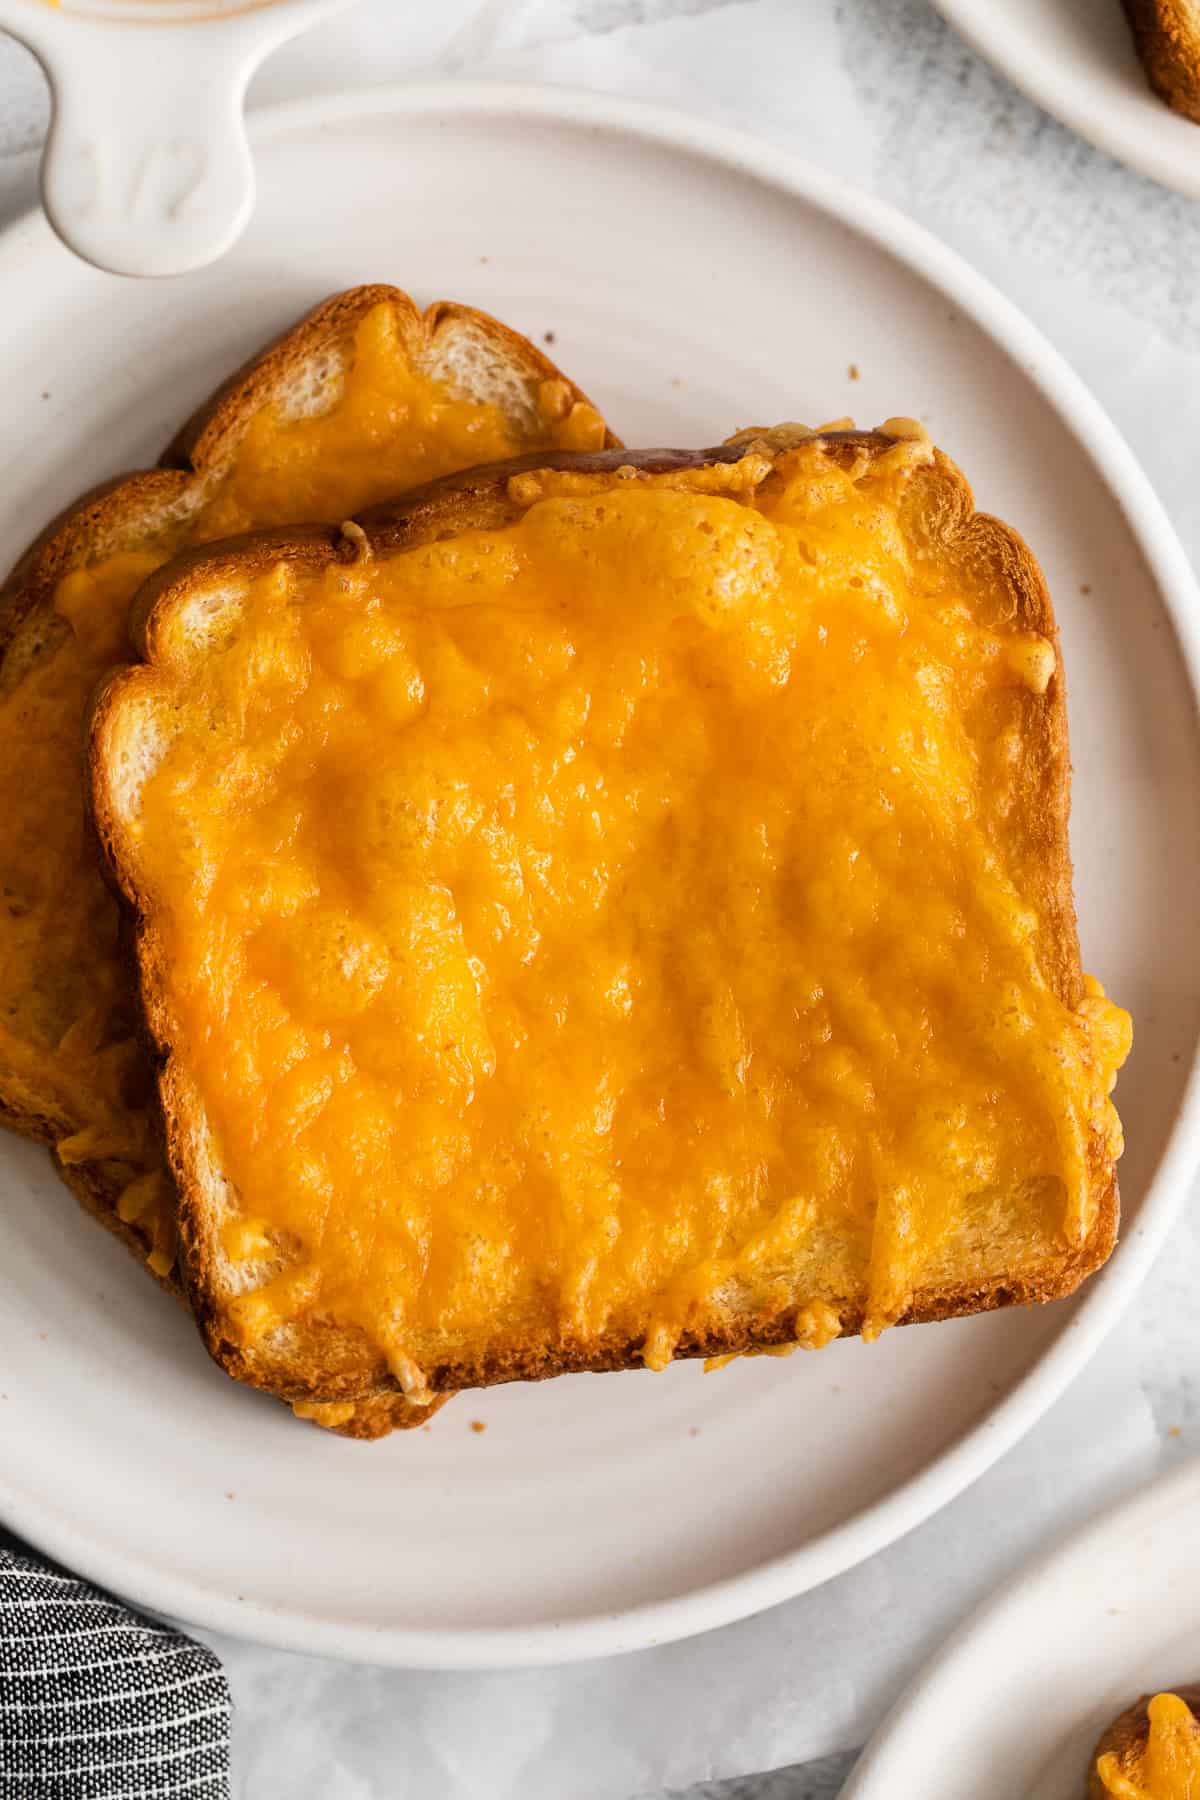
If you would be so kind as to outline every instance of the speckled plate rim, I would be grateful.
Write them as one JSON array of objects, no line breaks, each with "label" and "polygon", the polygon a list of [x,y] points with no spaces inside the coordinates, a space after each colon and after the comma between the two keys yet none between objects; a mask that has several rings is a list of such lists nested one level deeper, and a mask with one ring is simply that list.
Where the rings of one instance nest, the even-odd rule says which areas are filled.
[{"label": "speckled plate rim", "polygon": [[[752,1615],[820,1585],[903,1536],[948,1503],[1018,1441],[1077,1375],[1138,1288],[1179,1209],[1200,1159],[1200,1044],[1196,1045],[1172,1134],[1130,1233],[1066,1318],[1061,1331],[1035,1365],[975,1426],[913,1478],[793,1551],[664,1601],[550,1624],[496,1629],[409,1629],[316,1618],[300,1609],[261,1606],[212,1592],[94,1539],[69,1521],[40,1514],[10,1476],[0,1470],[0,1515],[8,1527],[85,1576],[158,1613],[283,1649],[411,1668],[496,1668],[562,1663],[640,1649],[698,1634]],[[1200,702],[1200,589],[1162,505],[1125,441],[1077,375],[1022,313],[951,250],[887,205],[762,140],[654,105],[567,89],[475,82],[440,82],[350,91],[272,108],[255,115],[251,137],[261,141],[350,119],[386,116],[491,116],[618,132],[650,150],[680,151],[749,177],[826,214],[932,283],[1016,362],[1074,436],[1121,508],[1173,622],[1192,693]],[[0,275],[28,255],[29,216],[0,236]]]},{"label": "speckled plate rim", "polygon": [[1087,39],[1083,56],[1070,20],[1054,17],[1062,0],[1038,0],[1036,14],[1029,0],[933,0],[934,5],[975,51],[1035,103],[1092,144],[1134,170],[1190,198],[1200,198],[1200,125],[1175,113],[1150,87],[1136,52],[1120,0],[1111,0],[1116,22],[1101,21],[1095,36]]}]

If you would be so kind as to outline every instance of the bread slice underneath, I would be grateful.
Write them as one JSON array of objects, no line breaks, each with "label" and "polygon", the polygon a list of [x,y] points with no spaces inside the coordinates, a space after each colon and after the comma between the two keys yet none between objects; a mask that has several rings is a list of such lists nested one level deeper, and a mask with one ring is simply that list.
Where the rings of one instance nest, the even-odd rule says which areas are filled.
[{"label": "bread slice underneath", "polygon": [[[417,1402],[467,1386],[703,1356],[818,1343],[892,1323],[926,1321],[1068,1294],[1107,1257],[1117,1237],[1119,1126],[1106,1096],[1128,1044],[1127,1021],[1080,972],[1067,840],[1068,764],[1063,676],[1050,600],[1032,553],[1011,529],[975,511],[962,475],[916,431],[897,424],[877,433],[831,432],[814,436],[794,427],[749,434],[709,451],[535,457],[445,480],[337,529],[253,536],[183,555],[147,584],[139,598],[135,629],[144,664],[116,674],[99,695],[92,720],[90,760],[94,814],[102,846],[134,918],[143,1005],[159,1057],[158,1092],[179,1203],[185,1274],[194,1311],[213,1355],[236,1377],[291,1399],[336,1399],[395,1385]],[[742,771],[731,788],[719,756],[699,786],[701,829],[684,815],[673,838],[669,822],[644,855],[621,862],[607,919],[631,925],[654,980],[684,982],[682,1076],[670,1065],[650,1074],[649,1119],[659,1104],[662,1130],[638,1138],[639,1155],[673,1154],[673,1146],[735,1143],[757,1082],[818,1052],[823,1075],[805,1094],[777,1166],[756,1149],[736,1177],[705,1181],[699,1214],[695,1190],[643,1187],[637,1205],[590,1206],[598,1184],[567,1185],[563,1166],[600,1167],[599,1189],[606,1195],[626,1181],[626,1164],[580,1144],[579,1129],[540,1107],[537,1083],[520,1085],[511,1149],[517,1184],[506,1203],[520,1233],[525,1208],[538,1223],[514,1261],[509,1243],[492,1238],[483,1165],[471,1161],[433,1179],[468,1210],[441,1231],[435,1199],[427,1212],[400,1207],[423,1257],[450,1259],[468,1299],[457,1311],[450,1286],[444,1312],[422,1312],[428,1277],[414,1272],[405,1315],[389,1302],[361,1311],[353,1284],[329,1300],[334,1246],[353,1245],[359,1284],[369,1284],[383,1264],[370,1248],[400,1215],[381,1224],[373,1179],[384,1155],[374,1137],[360,1141],[358,1114],[344,1128],[360,1158],[361,1182],[321,1188],[321,1167],[303,1159],[303,1123],[330,1103],[335,1076],[308,1082],[308,1063],[266,1066],[264,1093],[299,1069],[305,1098],[294,1118],[299,1163],[289,1136],[280,1165],[247,1162],[248,1141],[229,1142],[228,1103],[243,1091],[242,1039],[227,1042],[217,1018],[239,999],[223,966],[182,951],[179,921],[201,911],[222,864],[206,850],[210,820],[260,792],[246,727],[264,683],[295,680],[301,697],[323,656],[352,683],[376,670],[375,649],[364,663],[360,645],[422,616],[422,597],[436,581],[470,649],[449,658],[472,708],[476,665],[510,671],[523,639],[520,608],[534,604],[520,571],[543,525],[572,571],[544,599],[548,634],[595,579],[634,581],[637,606],[674,608],[664,643],[695,642],[699,656],[708,641],[695,623],[723,631],[728,608],[751,635],[736,640],[738,657],[766,683],[762,706],[749,706],[729,744],[729,768]],[[466,776],[431,773],[425,752],[381,728],[366,769],[352,775],[331,827],[343,848],[328,870],[334,883],[358,881],[356,857],[376,854],[372,834],[382,818],[401,850],[442,819],[487,843],[520,795],[456,814]],[[793,714],[768,710],[779,650],[767,629],[740,615],[775,567],[789,570],[783,590],[801,632],[811,589],[824,595],[821,633],[865,630],[862,669],[877,655],[876,708],[863,732],[885,731],[884,742],[856,737],[854,691],[821,685],[821,653],[806,638],[805,686],[785,690],[817,749],[798,767],[751,756],[756,733],[783,729]],[[890,994],[916,1033],[909,1061],[895,1063],[901,1020],[880,1009],[856,974],[841,994],[835,989],[841,941],[863,892],[844,883],[866,847],[868,869],[895,803],[892,793],[910,809],[915,858],[930,844],[948,860],[947,911],[936,898],[904,928],[907,889],[920,890],[920,862],[861,927]],[[803,924],[785,914],[760,938],[754,899],[718,872],[746,831],[767,833],[772,805],[782,797],[790,809],[789,860],[767,890]],[[643,763],[629,764],[625,749],[603,750],[598,794],[644,780],[653,796],[654,768],[685,769],[698,728],[686,714],[664,719]],[[1030,1165],[1005,1147],[994,1153],[989,1176],[955,1176],[957,1147],[994,1119],[1017,1140],[1038,1111],[1056,1121]],[[708,871],[719,899],[659,879],[690,959],[675,965],[671,939],[660,947],[638,886],[679,859]],[[555,1015],[552,999],[528,1012],[526,1040],[547,1053],[559,1094],[594,1051],[587,1029],[559,1042],[550,1018],[568,1019],[568,1000]],[[910,1121],[883,1112],[878,1125],[845,1124],[845,1107],[875,1106],[870,1080],[887,1078],[919,1124],[920,1163],[910,1168],[888,1146]],[[286,898],[296,875],[306,896],[314,892],[309,861],[289,873],[285,856],[281,911],[263,915],[267,954],[285,939],[307,957],[317,926],[289,927],[298,903]],[[329,629],[308,609],[346,592],[346,636],[311,662],[286,647],[292,634]],[[886,660],[904,652],[906,618],[927,619],[944,650],[916,665]],[[272,1197],[296,1198],[313,1181],[326,1197],[303,1229],[279,1223]],[[773,970],[796,983],[795,1035],[785,1020],[773,1051],[763,1048],[778,1023],[770,996]],[[384,814],[370,813],[361,838],[355,786],[377,773],[376,762],[392,785]],[[517,613],[490,651],[486,583],[494,570]],[[332,965],[357,982],[376,952],[342,936]],[[526,742],[521,705],[510,701],[491,714],[485,750],[504,732]],[[986,952],[981,1000],[956,968],[973,931]],[[922,1047],[940,1031],[970,1077],[947,1091],[945,1068]],[[373,594],[382,569],[397,570],[410,598],[395,618]],[[972,770],[969,795],[937,769],[956,744]],[[387,1057],[407,1024],[384,1012],[370,1055]],[[381,1128],[404,1133],[407,1117],[426,1119],[419,1086]],[[337,1011],[327,1020],[329,1053],[360,1058],[367,1050],[340,1051],[347,1029]],[[842,721],[829,762],[822,761],[820,730],[826,712]],[[581,966],[597,953],[584,928],[590,915],[581,899],[576,957]],[[653,647],[628,677],[654,698]],[[256,636],[257,607],[277,604],[279,635]],[[617,1000],[633,1017],[640,965],[635,961],[629,990],[615,972]],[[526,885],[555,875],[553,856],[524,863]],[[837,826],[839,783],[849,779],[858,810]],[[704,782],[720,787],[730,803],[712,817],[704,811]],[[572,736],[569,683],[551,726]],[[209,1020],[217,1062],[197,1051],[199,1020]],[[467,1121],[493,1070],[485,1072],[455,1118]],[[977,859],[960,865],[980,892],[958,891],[960,843]],[[169,809],[144,810],[169,771]],[[642,1285],[655,1255],[668,1272],[660,1289]],[[282,730],[294,729],[301,699],[280,703]],[[413,1140],[413,1167],[428,1167],[429,1143]],[[453,1036],[440,1050],[467,1057],[470,1045]],[[864,758],[880,780],[876,789],[855,772]],[[963,837],[955,821],[966,806],[975,836]],[[404,1151],[387,1175],[409,1182]],[[263,831],[277,831],[284,812],[267,810]],[[517,1064],[495,1062],[499,1080],[513,1081]],[[805,839],[803,820],[824,820],[814,841]],[[469,758],[477,741],[463,726],[461,756]],[[756,999],[743,965],[767,984]],[[476,945],[486,984],[488,950],[482,937]],[[387,1108],[374,1075],[364,1089]],[[643,1204],[656,1221],[643,1242]],[[822,1111],[829,1081],[836,1096],[832,1113]],[[266,992],[256,963],[251,984],[254,994]],[[892,1041],[880,1064],[869,1046]],[[977,691],[960,718],[958,695]],[[924,1209],[924,1191],[942,1196],[933,1209]],[[581,724],[577,754],[592,742]],[[726,667],[718,659],[711,680],[720,684]],[[705,683],[700,681],[694,703],[703,712]],[[539,955],[536,931],[529,939],[532,963]],[[942,1085],[925,1087],[925,1065]],[[319,760],[307,780],[325,780]],[[407,976],[394,991],[404,1005]],[[530,914],[549,930],[549,913]],[[817,965],[799,969],[811,950]]]},{"label": "bread slice underneath", "polygon": [[1193,121],[1200,122],[1200,4],[1195,0],[1124,0],[1125,10],[1132,28],[1136,45],[1151,86],[1172,109]]},{"label": "bread slice underneath", "polygon": [[[424,312],[394,287],[369,285],[327,300],[227,381],[178,434],[157,468],[109,481],[72,505],[39,535],[0,589],[0,742],[4,749],[6,804],[0,811],[0,1122],[49,1146],[57,1168],[86,1208],[177,1293],[172,1198],[147,1104],[153,1077],[140,1045],[117,912],[85,828],[79,745],[87,696],[104,666],[127,658],[126,606],[142,576],[198,535],[317,516],[337,519],[379,495],[492,455],[563,444],[616,442],[575,385],[523,337],[474,308],[441,301]],[[371,380],[420,378],[410,411],[369,406],[372,390],[347,385],[369,356]],[[341,438],[275,471],[276,451],[341,418],[347,393],[359,403]],[[385,1407],[342,1427],[377,1434]]]}]

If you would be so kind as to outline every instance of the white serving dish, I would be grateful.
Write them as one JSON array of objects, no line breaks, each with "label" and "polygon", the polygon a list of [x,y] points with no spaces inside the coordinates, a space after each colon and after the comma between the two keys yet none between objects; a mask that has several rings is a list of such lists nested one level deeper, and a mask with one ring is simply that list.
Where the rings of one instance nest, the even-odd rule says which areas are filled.
[{"label": "white serving dish", "polygon": [[1141,1695],[1200,1680],[1200,1459],[1190,1461],[1081,1529],[1010,1581],[953,1635],[884,1721],[857,1766],[841,1800],[891,1800],[918,1793],[922,1800],[977,1800],[982,1793],[1000,1791],[1018,1800],[1078,1800],[1084,1793],[1093,1748],[1105,1727]]},{"label": "white serving dish", "polygon": [[1045,110],[1116,159],[1191,198],[1200,198],[1200,125],[1174,112],[1149,86],[1120,0],[933,0],[942,13],[984,58]]},{"label": "white serving dish", "polygon": [[1130,1144],[1122,1169],[1125,1235],[1110,1264],[1073,1303],[905,1331],[784,1361],[760,1358],[706,1377],[697,1365],[498,1389],[454,1401],[428,1430],[365,1447],[322,1435],[217,1373],[186,1317],[75,1207],[38,1150],[0,1136],[0,1519],[85,1574],[165,1613],[277,1644],[382,1663],[492,1666],[595,1656],[698,1632],[787,1599],[863,1559],[929,1516],[1004,1452],[1063,1391],[1135,1291],[1177,1208],[1197,1160],[1196,1048],[1200,1019],[1200,753],[1196,583],[1166,517],[1122,439],[1070,369],[1018,312],[956,257],[898,214],[757,140],[644,106],[560,91],[452,84],[360,93],[280,109],[254,127],[260,205],[242,240],[223,262],[174,284],[120,283],[66,256],[38,214],[0,241],[5,408],[0,409],[0,548],[11,559],[38,524],[97,478],[156,457],[183,418],[237,362],[325,293],[367,279],[481,304],[552,349],[630,443],[708,443],[751,421],[918,413],[971,474],[980,504],[1016,521],[1039,553],[1056,599],[1070,678],[1077,882],[1086,959],[1135,1013],[1138,1043],[1118,1089]]}]

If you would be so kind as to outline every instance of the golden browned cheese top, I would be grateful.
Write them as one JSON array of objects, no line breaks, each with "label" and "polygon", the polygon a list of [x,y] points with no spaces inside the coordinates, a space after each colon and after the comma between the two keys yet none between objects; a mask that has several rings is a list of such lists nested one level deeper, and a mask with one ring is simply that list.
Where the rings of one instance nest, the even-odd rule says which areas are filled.
[{"label": "golden browned cheese top", "polygon": [[618,1325],[636,1334],[651,1367],[668,1363],[689,1319],[743,1284],[760,1290],[818,1247],[827,1282],[798,1313],[797,1335],[815,1344],[839,1329],[829,1294],[860,1298],[870,1336],[895,1320],[966,1215],[1022,1172],[1028,1255],[1084,1242],[1095,1221],[1089,1154],[1120,1149],[1108,1094],[1129,1042],[1129,1021],[1090,980],[1078,996],[1059,993],[1010,847],[1026,709],[1057,675],[1054,647],[973,592],[952,558],[926,555],[904,518],[906,490],[933,452],[918,440],[841,468],[808,443],[780,456],[614,483],[546,471],[512,478],[515,523],[321,569],[276,561],[217,601],[201,654],[159,632],[155,667],[174,691],[173,740],[145,785],[135,830],[169,1013],[239,1204],[223,1232],[233,1262],[285,1256],[284,1270],[231,1304],[246,1340],[314,1312],[363,1329],[412,1399],[425,1394],[424,1353],[487,1326],[584,1340]]}]

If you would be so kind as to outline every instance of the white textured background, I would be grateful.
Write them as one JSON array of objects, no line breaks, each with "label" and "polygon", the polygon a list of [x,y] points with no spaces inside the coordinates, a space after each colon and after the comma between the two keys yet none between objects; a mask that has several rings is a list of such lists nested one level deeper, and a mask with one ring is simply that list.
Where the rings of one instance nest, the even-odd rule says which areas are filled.
[{"label": "white textured background", "polygon": [[[1021,1447],[943,1514],[862,1568],[776,1612],[688,1644],[552,1674],[430,1677],[343,1668],[221,1641],[238,1706],[236,1792],[240,1800],[542,1799],[621,1800],[733,1776],[691,1791],[691,1800],[831,1800],[858,1745],[922,1659],[998,1577],[1087,1511],[1200,1446],[1200,1349],[1193,1326],[1199,1239],[1194,1207],[1177,1228],[1142,1295],[1090,1370]],[[451,73],[565,82],[662,101],[755,130],[870,187],[947,240],[1024,307],[1096,390],[1145,463],[1195,561],[1200,549],[1200,208],[1115,165],[1040,113],[988,70],[920,0],[446,0],[436,6],[367,0],[358,11],[276,56],[255,82],[255,102],[417,74]],[[34,200],[37,150],[48,118],[44,84],[32,58],[0,38],[0,223]],[[788,1668],[821,1645],[822,1678],[789,1683]]]}]

